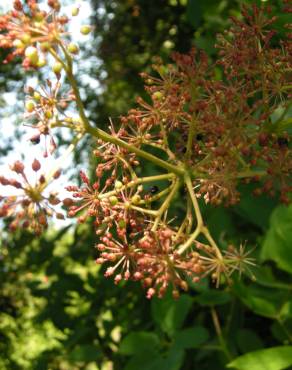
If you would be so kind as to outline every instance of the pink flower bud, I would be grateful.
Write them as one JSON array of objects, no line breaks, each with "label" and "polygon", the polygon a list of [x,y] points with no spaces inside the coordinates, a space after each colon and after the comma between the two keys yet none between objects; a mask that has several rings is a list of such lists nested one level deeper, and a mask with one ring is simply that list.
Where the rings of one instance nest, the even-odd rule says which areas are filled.
[{"label": "pink flower bud", "polygon": [[18,161],[17,161],[11,166],[11,170],[19,174],[22,174],[24,170],[24,166],[22,162]]},{"label": "pink flower bud", "polygon": [[33,171],[38,172],[41,167],[41,166],[40,162],[36,159],[35,158],[32,164],[32,167]]}]

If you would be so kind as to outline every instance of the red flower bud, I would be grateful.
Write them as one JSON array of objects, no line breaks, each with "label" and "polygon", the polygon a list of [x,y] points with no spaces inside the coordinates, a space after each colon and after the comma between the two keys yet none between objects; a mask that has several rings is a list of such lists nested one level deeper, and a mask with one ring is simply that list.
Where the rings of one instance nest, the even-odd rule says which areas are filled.
[{"label": "red flower bud", "polygon": [[32,167],[33,171],[37,172],[38,171],[40,170],[41,166],[40,162],[36,159],[35,158],[32,164]]}]

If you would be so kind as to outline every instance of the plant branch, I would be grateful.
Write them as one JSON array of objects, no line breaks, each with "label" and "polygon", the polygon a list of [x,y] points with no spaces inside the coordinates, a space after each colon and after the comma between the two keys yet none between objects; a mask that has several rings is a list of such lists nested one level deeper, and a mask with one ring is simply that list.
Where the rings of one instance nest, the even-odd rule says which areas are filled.
[{"label": "plant branch", "polygon": [[179,189],[180,183],[179,179],[176,179],[169,194],[157,212],[157,215],[155,219],[154,224],[151,230],[152,231],[156,231],[160,221],[163,214],[167,209],[168,208],[171,201],[175,195],[178,189]]}]

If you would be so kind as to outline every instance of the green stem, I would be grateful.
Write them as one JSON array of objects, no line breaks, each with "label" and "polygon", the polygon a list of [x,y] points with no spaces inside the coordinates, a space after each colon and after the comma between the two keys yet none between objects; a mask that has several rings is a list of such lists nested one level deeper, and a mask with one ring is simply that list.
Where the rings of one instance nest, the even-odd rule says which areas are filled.
[{"label": "green stem", "polygon": [[218,337],[218,340],[220,344],[222,350],[226,357],[228,361],[231,361],[232,360],[232,356],[229,351],[228,348],[228,347],[222,332],[220,322],[216,311],[214,307],[212,307],[211,310],[211,314],[212,318],[216,333]]},{"label": "green stem", "polygon": [[158,215],[156,210],[152,210],[139,207],[138,206],[130,205],[130,207],[129,208],[137,211],[143,213],[148,214],[154,216]]},{"label": "green stem", "polygon": [[[75,96],[76,102],[80,117],[83,123],[85,131],[93,136],[116,145],[138,155],[138,156],[148,160],[156,165],[165,169],[179,176],[181,176],[185,173],[184,169],[177,166],[171,164],[143,150],[122,140],[117,137],[113,136],[102,130],[91,126],[85,112],[83,104],[80,95],[77,83],[72,72],[72,69],[64,67],[67,75],[68,80],[71,86]],[[56,59],[60,61],[60,59],[53,50],[51,53]],[[61,61],[63,65],[65,64]]]},{"label": "green stem", "polygon": [[177,232],[174,240],[179,240],[180,236],[185,232],[186,229],[187,234],[190,234],[190,232],[192,225],[193,222],[191,202],[189,196],[187,199],[187,210],[185,218],[181,224]]},{"label": "green stem", "polygon": [[189,159],[191,155],[192,151],[193,140],[195,132],[195,123],[192,119],[190,122],[190,126],[188,135],[186,151],[186,158]]},{"label": "green stem", "polygon": [[193,189],[193,186],[192,181],[189,175],[185,175],[185,181],[189,194],[190,198],[191,198],[197,221],[197,225],[195,230],[190,236],[187,241],[178,248],[178,253],[181,254],[185,252],[185,250],[189,248],[200,233],[203,233],[206,238],[210,244],[214,249],[218,258],[222,261],[223,257],[220,250],[211,235],[207,227],[205,227],[203,221],[201,213],[197,199]]},{"label": "green stem", "polygon": [[168,174],[157,175],[139,178],[137,178],[124,185],[117,189],[98,195],[98,199],[102,199],[107,198],[113,195],[117,195],[120,192],[127,189],[144,183],[157,181],[168,180],[175,178],[173,174],[168,173]]},{"label": "green stem", "polygon": [[95,137],[99,138],[105,141],[105,142],[109,142],[114,144],[127,150],[138,155],[138,156],[150,161],[154,164],[165,169],[170,172],[174,173],[178,176],[182,176],[185,172],[183,168],[173,165],[145,151],[138,148],[133,145],[129,144],[122,140],[107,133],[99,128],[95,128],[91,126],[85,126],[85,130],[90,134]]},{"label": "green stem", "polygon": [[221,261],[223,260],[223,256],[222,256],[221,252],[216,243],[212,237],[207,227],[203,227],[201,231],[208,241],[211,247],[215,250],[216,254],[216,255]]},{"label": "green stem", "polygon": [[189,248],[196,239],[201,232],[201,227],[197,226],[195,230],[190,236],[186,242],[179,247],[177,252],[181,255],[182,254]]},{"label": "green stem", "polygon": [[203,224],[203,221],[199,206],[196,196],[193,189],[193,185],[190,176],[186,175],[185,177],[185,181],[189,194],[190,197],[193,204],[194,209],[197,221],[197,227],[202,228]]},{"label": "green stem", "polygon": [[185,182],[188,190],[189,196],[192,202],[195,213],[197,224],[195,231],[191,234],[187,241],[178,248],[178,253],[180,254],[184,254],[185,250],[189,248],[200,233],[204,225],[203,226],[203,221],[201,213],[197,199],[193,189],[193,185],[190,177],[189,176],[185,176]]},{"label": "green stem", "polygon": [[156,231],[160,221],[163,214],[168,208],[171,201],[175,195],[178,189],[179,189],[180,183],[179,179],[176,179],[169,194],[157,212],[157,215],[155,219],[154,224],[151,230],[152,231]]},{"label": "green stem", "polygon": [[145,200],[141,200],[140,203],[141,204],[145,204],[147,205],[162,198],[164,196],[168,194],[170,190],[169,191],[169,187],[167,187],[167,188],[150,198]]}]

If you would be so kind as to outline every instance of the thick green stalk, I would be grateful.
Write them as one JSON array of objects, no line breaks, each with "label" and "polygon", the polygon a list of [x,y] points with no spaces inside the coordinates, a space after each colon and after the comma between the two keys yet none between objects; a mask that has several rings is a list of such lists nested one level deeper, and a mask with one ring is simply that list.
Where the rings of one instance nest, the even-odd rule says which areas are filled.
[{"label": "thick green stalk", "polygon": [[180,186],[180,180],[178,179],[176,179],[169,194],[157,212],[157,216],[156,217],[152,228],[151,231],[156,231],[160,221],[163,214],[168,208],[172,200]]},{"label": "thick green stalk", "polygon": [[[107,198],[113,195],[116,195],[122,191],[138,185],[141,184],[149,182],[167,180],[174,178],[174,174],[167,174],[157,175],[139,178],[133,180],[117,189],[113,190],[110,191],[105,193],[99,194],[98,198],[101,199]],[[147,202],[142,202],[139,204],[143,204]]]},{"label": "thick green stalk", "polygon": [[154,164],[167,170],[179,176],[183,175],[185,171],[184,169],[171,164],[141,149],[122,140],[117,137],[113,136],[102,130],[91,126],[86,116],[84,108],[80,95],[77,83],[71,70],[67,68],[66,71],[69,82],[73,90],[76,100],[76,104],[86,132],[90,134],[94,137],[98,138],[111,143],[128,150],[128,151],[136,154],[141,157],[150,161]]},{"label": "thick green stalk", "polygon": [[109,134],[101,129],[92,127],[92,126],[85,125],[85,130],[94,137],[99,138],[105,141],[105,142],[109,142],[117,145],[118,146],[128,150],[128,151],[136,154],[140,157],[148,160],[154,164],[165,169],[170,172],[179,176],[183,176],[185,172],[185,169],[171,164],[143,150],[138,148],[133,145],[129,144],[122,140]]}]

